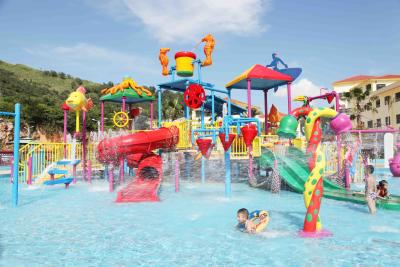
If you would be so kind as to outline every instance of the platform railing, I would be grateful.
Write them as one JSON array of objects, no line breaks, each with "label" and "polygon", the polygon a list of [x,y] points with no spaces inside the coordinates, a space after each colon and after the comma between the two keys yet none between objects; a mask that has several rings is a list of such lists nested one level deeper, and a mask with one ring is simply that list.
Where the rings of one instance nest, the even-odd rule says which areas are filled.
[{"label": "platform railing", "polygon": [[[69,159],[73,157],[73,145],[70,143],[32,143],[20,148],[21,154],[19,164],[19,172],[21,181],[24,182],[28,181],[28,178],[34,179],[41,175],[46,168],[51,164],[62,159],[67,158]],[[97,147],[97,143],[89,143],[87,146],[87,160],[91,161],[91,165],[93,169],[100,168],[103,166],[96,160]],[[82,143],[76,143],[74,159],[82,159]],[[77,166],[78,171],[82,169],[82,163]],[[64,157],[64,147],[66,150],[66,157]]]}]

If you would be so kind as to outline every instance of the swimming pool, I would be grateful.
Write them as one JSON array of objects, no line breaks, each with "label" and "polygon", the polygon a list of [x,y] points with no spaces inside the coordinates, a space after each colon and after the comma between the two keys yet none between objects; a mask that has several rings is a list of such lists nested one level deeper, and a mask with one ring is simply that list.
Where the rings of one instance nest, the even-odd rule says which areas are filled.
[{"label": "swimming pool", "polygon": [[[91,185],[77,184],[66,190],[61,187],[45,187],[33,190],[21,185],[19,208],[11,208],[9,186],[6,179],[1,179],[0,186],[0,265],[7,266],[248,266],[385,266],[393,266],[400,261],[400,243],[399,212],[379,210],[377,216],[370,216],[365,206],[325,199],[322,205],[321,216],[324,227],[334,233],[333,237],[322,239],[305,239],[297,237],[297,231],[303,227],[304,211],[302,195],[284,191],[277,195],[239,183],[233,184],[233,197],[229,201],[223,197],[224,187],[222,183],[182,183],[181,192],[175,193],[171,183],[163,183],[160,203],[114,204],[115,194],[107,193],[108,185],[102,181]],[[267,231],[259,235],[248,235],[234,230],[236,210],[244,206],[250,210],[263,208],[270,211],[271,221]],[[396,180],[392,190],[400,190],[400,183]]]}]

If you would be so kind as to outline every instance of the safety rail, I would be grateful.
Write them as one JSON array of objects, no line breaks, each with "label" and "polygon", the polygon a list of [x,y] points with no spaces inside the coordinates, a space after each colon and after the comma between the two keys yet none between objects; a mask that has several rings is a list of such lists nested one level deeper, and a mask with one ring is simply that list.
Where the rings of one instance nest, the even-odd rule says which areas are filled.
[{"label": "safety rail", "polygon": [[[51,164],[65,158],[72,158],[73,150],[73,144],[69,143],[29,143],[20,149],[21,153],[19,165],[19,176],[22,182],[27,182],[29,174],[33,180],[36,178]],[[87,145],[87,160],[91,161],[91,165],[93,169],[101,168],[102,165],[96,160],[97,143],[91,143]],[[75,159],[82,159],[82,143],[76,143],[75,152]],[[77,169],[82,170],[82,164],[79,164]],[[66,157],[64,157],[64,147],[66,150]]]}]

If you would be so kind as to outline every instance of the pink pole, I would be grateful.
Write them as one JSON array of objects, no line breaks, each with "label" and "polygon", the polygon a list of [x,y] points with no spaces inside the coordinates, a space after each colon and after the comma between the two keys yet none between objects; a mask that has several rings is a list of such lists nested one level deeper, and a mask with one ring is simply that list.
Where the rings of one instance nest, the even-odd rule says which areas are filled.
[{"label": "pink pole", "polygon": [[13,170],[14,172],[13,168],[14,158],[12,158],[11,163],[11,168],[10,179],[10,183],[13,183],[13,177],[14,173]]},{"label": "pink pole", "polygon": [[347,190],[350,189],[350,164],[346,159],[345,164],[345,187]]},{"label": "pink pole", "polygon": [[30,185],[32,184],[32,156],[30,156],[28,160],[28,177],[27,184]]},{"label": "pink pole", "polygon": [[90,160],[88,160],[88,181],[89,183],[93,182],[91,181],[92,175],[92,161]]},{"label": "pink pole", "polygon": [[292,109],[291,108],[291,82],[288,82],[287,85],[287,91],[288,107],[288,114],[290,114]]},{"label": "pink pole", "polygon": [[268,133],[268,90],[264,90],[264,104],[265,108],[264,106],[265,112],[264,110],[265,116],[265,135],[269,134]]},{"label": "pink pole", "polygon": [[251,79],[247,79],[247,92],[248,108],[248,118],[251,118],[252,117],[251,110]]},{"label": "pink pole", "polygon": [[[251,110],[251,79],[247,79],[247,87],[248,111],[248,118],[250,118],[252,117]],[[249,179],[252,180],[253,178],[253,164],[252,149],[252,145],[250,145],[249,148]]]},{"label": "pink pole", "polygon": [[114,166],[112,165],[110,165],[109,172],[109,192],[113,192],[114,190]]},{"label": "pink pole", "polygon": [[76,184],[76,172],[77,166],[75,163],[73,166],[73,184]]},{"label": "pink pole", "polygon": [[83,122],[82,139],[82,146],[83,162],[82,179],[84,181],[86,181],[86,172],[87,162],[86,139],[86,113],[84,110],[83,115]]},{"label": "pink pole", "polygon": [[175,192],[179,192],[179,186],[180,180],[179,182],[180,176],[179,166],[179,162],[178,158],[176,158],[175,163]]},{"label": "pink pole", "polygon": [[153,122],[154,110],[154,106],[153,102],[150,102],[150,129],[153,129]]},{"label": "pink pole", "polygon": [[124,159],[122,158],[120,159],[119,170],[119,182],[121,186],[124,182]]},{"label": "pink pole", "polygon": [[126,112],[126,97],[122,97],[122,111],[125,112]]},{"label": "pink pole", "polygon": [[104,133],[104,101],[101,101],[101,132]]},{"label": "pink pole", "polygon": [[64,130],[63,134],[64,150],[64,158],[67,158],[67,144],[66,146],[67,140],[67,111],[68,110],[64,109],[64,127],[63,131]]}]

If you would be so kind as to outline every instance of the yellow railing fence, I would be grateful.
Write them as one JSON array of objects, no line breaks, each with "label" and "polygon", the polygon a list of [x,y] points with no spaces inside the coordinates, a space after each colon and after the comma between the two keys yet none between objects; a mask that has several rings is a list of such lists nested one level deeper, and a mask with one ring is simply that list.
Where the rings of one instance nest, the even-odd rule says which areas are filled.
[{"label": "yellow railing fence", "polygon": [[[26,181],[28,178],[28,164],[31,160],[32,167],[31,171],[32,179],[34,179],[41,175],[46,168],[51,164],[55,162],[66,158],[69,159],[73,157],[73,144],[69,143],[66,144],[62,143],[30,143],[29,146],[25,146],[20,149],[19,177],[21,177],[21,181]],[[101,164],[96,160],[97,143],[89,143],[87,146],[87,160],[91,160],[92,164],[92,168],[100,168]],[[82,159],[82,143],[76,143],[75,152],[74,158],[78,159]],[[82,169],[82,165],[80,163],[77,170]],[[66,150],[66,157],[64,157],[64,147]]]}]

